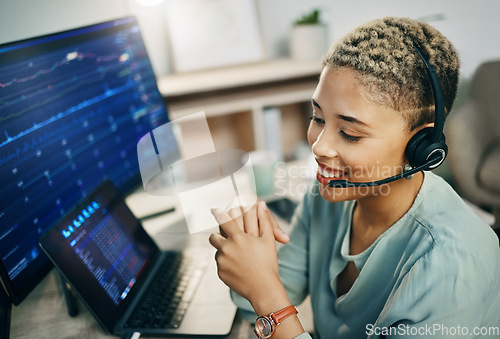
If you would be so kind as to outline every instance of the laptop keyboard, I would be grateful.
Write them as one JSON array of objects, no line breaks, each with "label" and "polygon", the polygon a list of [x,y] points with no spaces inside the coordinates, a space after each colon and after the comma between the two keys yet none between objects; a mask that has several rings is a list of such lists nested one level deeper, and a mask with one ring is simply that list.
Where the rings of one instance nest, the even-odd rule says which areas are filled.
[{"label": "laptop keyboard", "polygon": [[128,328],[172,328],[174,329],[179,327],[191,301],[199,284],[208,261],[205,256],[199,256],[183,253],[172,252],[168,254],[151,284],[133,313],[124,326]]}]

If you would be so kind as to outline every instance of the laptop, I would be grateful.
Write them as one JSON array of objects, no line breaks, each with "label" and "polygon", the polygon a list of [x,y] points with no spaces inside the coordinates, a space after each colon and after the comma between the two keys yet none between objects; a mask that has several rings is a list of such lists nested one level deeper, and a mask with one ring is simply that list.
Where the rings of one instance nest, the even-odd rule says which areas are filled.
[{"label": "laptop", "polygon": [[143,335],[165,336],[170,335],[224,335],[229,333],[236,313],[236,306],[232,303],[228,289],[219,279],[216,273],[214,251],[208,246],[204,248],[187,248],[181,251],[161,250],[127,206],[123,198],[111,181],[106,180],[62,218],[40,238],[40,245],[57,268],[69,283],[98,322],[108,334],[121,335],[139,332]]}]

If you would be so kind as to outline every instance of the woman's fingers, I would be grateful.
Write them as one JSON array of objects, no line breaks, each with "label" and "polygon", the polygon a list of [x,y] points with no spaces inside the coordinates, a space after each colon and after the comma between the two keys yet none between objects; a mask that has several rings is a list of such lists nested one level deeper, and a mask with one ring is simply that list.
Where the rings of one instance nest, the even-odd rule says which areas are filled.
[{"label": "woman's fingers", "polygon": [[255,236],[259,236],[259,228],[257,214],[257,205],[256,203],[251,206],[252,207],[247,206],[243,206],[242,209],[244,210],[243,213],[244,228],[245,232],[251,235]]},{"label": "woman's fingers", "polygon": [[273,233],[275,240],[281,243],[288,243],[289,239],[288,235],[284,233],[278,223],[274,217],[271,213],[264,201],[261,201],[258,206],[258,220],[261,231],[262,236],[264,231],[269,231]]},{"label": "woman's fingers", "polygon": [[272,225],[269,218],[268,213],[269,211],[265,202],[264,201],[260,201],[258,205],[258,217],[260,236],[265,237],[271,234],[272,234]]},{"label": "woman's fingers", "polygon": [[278,226],[274,228],[273,227],[274,236],[276,240],[277,241],[283,244],[284,244],[288,243],[290,239],[288,235],[282,231],[278,224]]},{"label": "woman's fingers", "polygon": [[[235,210],[226,212],[219,210],[212,210],[217,222],[222,222],[219,227],[228,235],[214,234],[210,235],[209,242],[216,250],[215,258],[217,265],[217,273],[220,279],[235,292],[245,298],[250,298],[259,294],[262,288],[260,276],[276,278],[279,284],[276,246],[273,228],[273,219],[265,204],[264,203],[247,208],[243,215]],[[239,218],[244,224],[244,230],[239,229],[238,224]]]},{"label": "woman's fingers", "polygon": [[212,208],[211,212],[214,217],[219,225],[225,224],[231,221],[231,217],[225,212],[223,211],[219,208]]},{"label": "woman's fingers", "polygon": [[212,213],[216,220],[219,225],[220,232],[221,236],[225,237],[226,238],[231,236],[240,229],[239,228],[236,220],[229,215],[229,213],[225,212],[218,208],[214,208],[213,210],[212,208]]},{"label": "woman's fingers", "polygon": [[228,232],[233,232],[230,230],[228,231],[228,228],[238,228],[246,233],[256,236],[259,236],[259,230],[257,212],[256,197],[252,200],[245,200],[241,197],[241,202],[239,199],[232,202],[224,211],[219,208],[212,209],[212,213],[218,222],[221,234],[225,237],[229,236]]},{"label": "woman's fingers", "polygon": [[235,232],[243,231],[248,234],[255,236],[263,236],[268,233],[272,233],[275,240],[281,243],[286,243],[289,241],[289,237],[284,233],[265,203],[262,201],[250,207],[244,206],[232,207],[227,212],[217,208],[212,210],[212,213],[219,224],[220,234],[225,238],[230,237],[235,234]]},{"label": "woman's fingers", "polygon": [[223,241],[226,240],[221,234],[214,233],[209,236],[209,242],[213,247],[219,251],[221,248]]},{"label": "woman's fingers", "polygon": [[230,208],[227,212],[227,213],[231,220],[240,230],[244,231],[244,222],[242,214],[243,214],[243,208],[240,206]]}]

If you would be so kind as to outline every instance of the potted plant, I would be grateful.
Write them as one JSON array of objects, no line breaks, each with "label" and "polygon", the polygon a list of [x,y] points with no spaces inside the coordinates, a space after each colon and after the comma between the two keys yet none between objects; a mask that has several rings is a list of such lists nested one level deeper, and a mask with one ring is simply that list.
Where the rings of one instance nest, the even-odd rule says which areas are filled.
[{"label": "potted plant", "polygon": [[319,9],[314,9],[310,12],[305,14],[293,22],[293,28],[292,26],[289,48],[290,46],[290,55],[292,59],[303,61],[314,61],[321,60],[324,56],[328,48],[328,29],[327,25],[321,22]]}]

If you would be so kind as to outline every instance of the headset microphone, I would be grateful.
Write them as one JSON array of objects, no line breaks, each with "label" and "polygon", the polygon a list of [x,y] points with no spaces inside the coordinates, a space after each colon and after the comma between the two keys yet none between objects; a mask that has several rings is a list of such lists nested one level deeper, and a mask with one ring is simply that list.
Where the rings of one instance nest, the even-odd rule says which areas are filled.
[{"label": "headset microphone", "polygon": [[413,43],[413,46],[425,64],[425,68],[430,80],[434,98],[435,112],[434,127],[430,127],[424,128],[416,133],[410,140],[405,150],[405,154],[412,168],[394,176],[381,180],[369,182],[352,182],[345,180],[330,180],[328,186],[334,188],[365,187],[371,187],[386,184],[409,176],[423,170],[431,170],[437,167],[443,163],[446,157],[448,149],[443,132],[445,116],[444,101],[443,93],[440,82],[435,70],[424,56],[417,44]]},{"label": "headset microphone", "polygon": [[385,184],[401,179],[408,177],[425,169],[429,166],[429,162],[431,166],[432,165],[441,161],[440,157],[437,157],[425,164],[405,171],[401,173],[388,178],[370,182],[351,182],[347,180],[330,180],[328,185],[329,187],[338,188],[365,187],[370,187],[377,186]]}]

